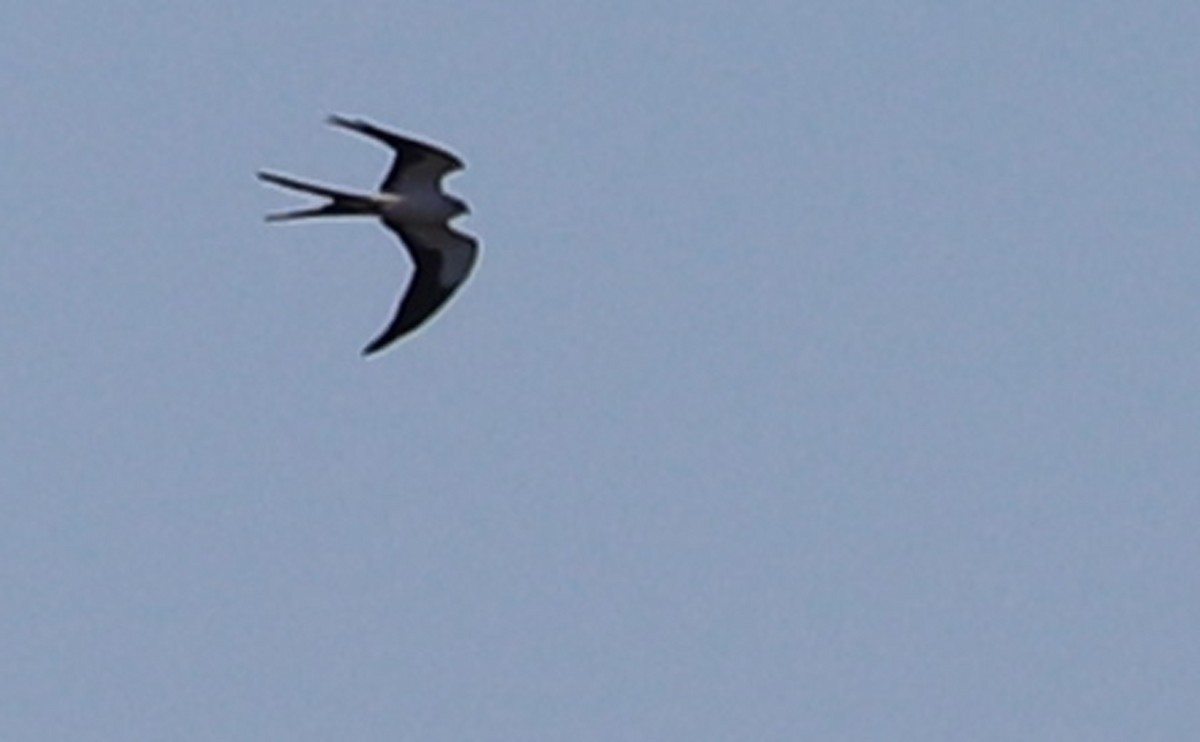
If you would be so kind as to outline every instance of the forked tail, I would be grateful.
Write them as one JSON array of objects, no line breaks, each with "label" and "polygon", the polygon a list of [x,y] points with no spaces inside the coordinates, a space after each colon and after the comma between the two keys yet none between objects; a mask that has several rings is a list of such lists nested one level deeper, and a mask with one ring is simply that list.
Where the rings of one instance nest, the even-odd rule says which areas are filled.
[{"label": "forked tail", "polygon": [[377,214],[378,208],[375,199],[369,196],[351,193],[316,184],[301,181],[288,177],[264,171],[260,171],[257,175],[260,180],[285,188],[329,199],[329,203],[316,207],[270,214],[266,217],[266,221],[281,221],[312,217],[362,215]]}]

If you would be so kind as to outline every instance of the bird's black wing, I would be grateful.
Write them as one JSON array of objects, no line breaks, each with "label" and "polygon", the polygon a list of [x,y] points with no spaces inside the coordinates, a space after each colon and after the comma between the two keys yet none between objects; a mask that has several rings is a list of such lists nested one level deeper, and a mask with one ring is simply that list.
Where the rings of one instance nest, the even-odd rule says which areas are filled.
[{"label": "bird's black wing", "polygon": [[440,148],[390,132],[361,119],[350,119],[338,116],[332,116],[328,119],[331,124],[365,135],[390,147],[395,151],[395,158],[380,187],[384,191],[399,191],[401,182],[407,180],[435,186],[447,173],[462,169],[463,163],[457,156]]},{"label": "bird's black wing", "polygon": [[444,225],[405,227],[398,228],[388,225],[401,238],[413,260],[415,268],[412,278],[391,322],[380,335],[364,349],[363,354],[369,355],[379,351],[417,328],[442,307],[469,275],[477,258],[478,246],[474,238],[456,231]]}]

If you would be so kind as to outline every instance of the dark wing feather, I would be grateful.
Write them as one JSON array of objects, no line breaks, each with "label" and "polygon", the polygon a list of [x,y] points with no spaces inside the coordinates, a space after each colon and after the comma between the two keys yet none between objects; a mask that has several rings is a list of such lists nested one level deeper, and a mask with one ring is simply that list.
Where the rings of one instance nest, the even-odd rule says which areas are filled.
[{"label": "dark wing feather", "polygon": [[461,169],[464,165],[457,156],[440,148],[390,132],[361,119],[349,119],[338,116],[330,116],[329,123],[356,132],[381,142],[395,151],[395,158],[380,187],[384,191],[399,191],[401,182],[406,180],[435,186],[445,174]]},{"label": "dark wing feather", "polygon": [[417,328],[437,312],[465,281],[473,268],[479,248],[475,239],[452,229],[447,225],[439,225],[399,228],[388,225],[401,238],[413,260],[415,268],[412,278],[391,322],[380,335],[364,349],[363,354],[369,355],[379,351]]}]

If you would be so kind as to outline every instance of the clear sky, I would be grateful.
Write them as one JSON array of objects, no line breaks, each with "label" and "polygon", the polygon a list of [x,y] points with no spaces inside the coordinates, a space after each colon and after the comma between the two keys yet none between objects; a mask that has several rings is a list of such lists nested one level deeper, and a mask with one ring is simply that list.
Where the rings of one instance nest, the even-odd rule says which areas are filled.
[{"label": "clear sky", "polygon": [[[8,2],[0,12],[0,204],[0,740],[27,741],[797,742],[801,740],[1183,740],[1200,730],[1200,9],[1192,2],[549,2],[80,2]],[[361,116],[449,147],[468,163],[447,185],[474,208],[460,226],[482,240],[482,262],[456,300],[424,330],[371,360],[358,352],[385,325],[410,268],[394,237],[373,221],[264,225],[263,213],[304,203],[254,181],[259,167],[368,190],[388,167],[388,151],[322,123],[328,113]]]}]

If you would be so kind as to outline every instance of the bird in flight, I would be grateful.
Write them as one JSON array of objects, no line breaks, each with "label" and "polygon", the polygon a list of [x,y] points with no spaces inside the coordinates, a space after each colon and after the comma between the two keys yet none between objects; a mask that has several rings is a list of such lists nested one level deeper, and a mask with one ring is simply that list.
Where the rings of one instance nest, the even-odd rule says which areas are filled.
[{"label": "bird in flight", "polygon": [[271,222],[330,216],[375,216],[403,242],[414,264],[414,273],[390,323],[362,352],[366,356],[380,351],[420,326],[442,307],[467,278],[476,260],[478,247],[476,239],[455,230],[449,223],[456,216],[469,213],[469,207],[462,201],[441,191],[441,179],[448,174],[464,167],[462,161],[453,154],[439,148],[384,130],[364,120],[330,116],[328,123],[372,138],[394,150],[395,159],[375,195],[351,193],[260,170],[258,178],[273,185],[329,199],[327,203],[315,207],[271,214],[265,218]]}]

